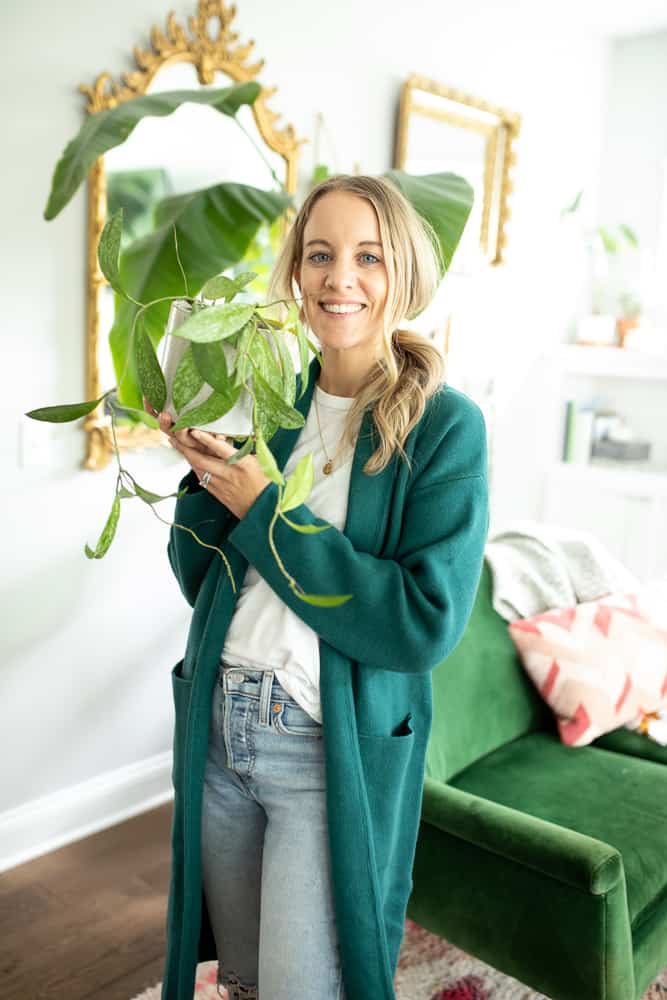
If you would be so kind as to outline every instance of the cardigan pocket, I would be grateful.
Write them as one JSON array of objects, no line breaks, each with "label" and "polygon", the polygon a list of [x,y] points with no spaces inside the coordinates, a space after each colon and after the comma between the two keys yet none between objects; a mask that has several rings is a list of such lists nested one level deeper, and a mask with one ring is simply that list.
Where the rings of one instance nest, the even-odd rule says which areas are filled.
[{"label": "cardigan pocket", "polygon": [[379,875],[400,856],[402,824],[401,813],[401,803],[404,798],[404,785],[415,744],[415,733],[410,723],[412,716],[410,712],[404,724],[404,731],[397,735],[384,736],[359,734],[359,745],[369,804],[377,870]]},{"label": "cardigan pocket", "polygon": [[186,728],[192,688],[192,681],[181,676],[184,659],[180,659],[171,671],[172,683],[172,691],[175,715],[173,742],[172,782],[174,789],[178,790],[181,784],[183,772],[183,758],[185,751]]}]

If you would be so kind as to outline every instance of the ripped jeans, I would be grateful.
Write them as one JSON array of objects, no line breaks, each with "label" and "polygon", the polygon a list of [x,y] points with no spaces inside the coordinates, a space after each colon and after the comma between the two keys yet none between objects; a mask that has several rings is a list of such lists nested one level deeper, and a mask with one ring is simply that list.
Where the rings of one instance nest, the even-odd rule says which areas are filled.
[{"label": "ripped jeans", "polygon": [[218,953],[218,994],[225,986],[230,1000],[337,1000],[345,1000],[330,877],[323,730],[284,690],[272,670],[254,670],[221,662],[214,690],[202,808],[202,868],[203,888]]}]

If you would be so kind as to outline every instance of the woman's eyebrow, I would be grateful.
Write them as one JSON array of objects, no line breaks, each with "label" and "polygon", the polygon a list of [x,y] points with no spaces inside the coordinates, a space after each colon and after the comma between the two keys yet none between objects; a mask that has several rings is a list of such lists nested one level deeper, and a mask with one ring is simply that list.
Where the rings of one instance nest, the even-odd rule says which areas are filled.
[{"label": "woman's eyebrow", "polygon": [[[314,239],[309,241],[304,245],[307,247],[317,243],[321,243],[328,246],[333,246],[329,241],[322,239]],[[370,240],[359,241],[358,246],[365,245],[374,245],[382,248],[382,243],[378,241]]]}]

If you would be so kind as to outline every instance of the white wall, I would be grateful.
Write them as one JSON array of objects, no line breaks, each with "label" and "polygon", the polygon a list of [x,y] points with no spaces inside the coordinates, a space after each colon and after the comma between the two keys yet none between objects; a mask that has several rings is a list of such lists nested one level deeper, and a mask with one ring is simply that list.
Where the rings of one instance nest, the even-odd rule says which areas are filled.
[{"label": "white wall", "polygon": [[625,221],[638,235],[640,254],[626,254],[618,260],[617,274],[631,273],[646,310],[654,321],[667,328],[667,143],[667,119],[664,111],[667,98],[667,30],[613,41],[610,60],[610,83],[603,142],[600,199],[600,222],[616,224]]},{"label": "white wall", "polygon": [[[131,66],[132,45],[147,44],[151,25],[163,26],[170,6],[183,24],[196,5],[116,0],[112,8],[101,2],[27,0],[0,14],[4,50],[0,64],[5,131],[1,281],[7,363],[1,368],[2,448],[3,664],[0,679],[0,861],[29,855],[146,804],[150,782],[132,784],[142,766],[160,769],[162,792],[168,795],[172,715],[169,669],[183,654],[190,612],[172,577],[166,555],[167,529],[145,509],[124,505],[116,539],[103,561],[87,561],[82,545],[96,541],[112,501],[115,468],[93,473],[82,469],[83,435],[77,427],[40,425],[21,416],[28,408],[84,398],[85,200],[83,187],[58,218],[47,224],[42,217],[54,164],[84,118],[84,99],[76,87],[106,69],[116,76]],[[243,0],[233,26],[242,41],[257,39],[253,57],[266,59],[261,81],[278,89],[270,104],[311,139],[316,112],[324,111],[337,156],[325,142],[320,153],[334,170],[379,173],[391,166],[398,89],[407,74],[418,72],[523,113],[509,262],[493,315],[482,314],[467,334],[476,363],[503,376],[498,431],[499,494],[511,513],[530,516],[539,501],[539,484],[531,482],[524,458],[536,447],[530,417],[540,397],[532,360],[546,340],[560,339],[581,291],[575,270],[555,270],[554,253],[560,238],[558,213],[583,183],[595,185],[600,153],[600,122],[607,68],[607,42],[576,35],[572,20],[563,27],[542,10],[530,23],[531,4],[520,19],[473,4],[463,15],[458,4],[422,0],[407,10],[376,3],[312,6],[304,0],[293,0],[290,7]],[[181,458],[168,450],[125,458],[140,483],[164,493],[174,488],[185,468]],[[43,817],[58,814],[59,793],[75,788],[73,799],[90,805],[49,826]],[[129,791],[105,798],[102,780],[124,767]],[[302,186],[312,169],[311,146],[302,152]],[[40,812],[39,797],[54,795]]]}]

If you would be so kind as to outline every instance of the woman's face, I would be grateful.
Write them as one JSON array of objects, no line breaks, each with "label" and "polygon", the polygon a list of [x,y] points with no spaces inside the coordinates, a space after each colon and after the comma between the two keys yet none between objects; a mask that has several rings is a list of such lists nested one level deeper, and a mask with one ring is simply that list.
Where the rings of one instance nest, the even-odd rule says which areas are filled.
[{"label": "woman's face", "polygon": [[[316,200],[305,228],[301,263],[294,275],[301,292],[306,321],[324,348],[336,350],[360,347],[364,356],[374,357],[382,334],[382,317],[388,291],[388,282],[378,220],[374,207],[367,199],[345,191],[330,191]],[[323,303],[355,304],[355,311],[342,313],[326,312]]]}]

